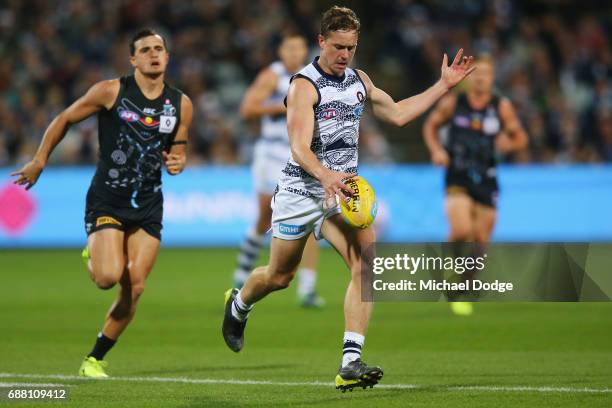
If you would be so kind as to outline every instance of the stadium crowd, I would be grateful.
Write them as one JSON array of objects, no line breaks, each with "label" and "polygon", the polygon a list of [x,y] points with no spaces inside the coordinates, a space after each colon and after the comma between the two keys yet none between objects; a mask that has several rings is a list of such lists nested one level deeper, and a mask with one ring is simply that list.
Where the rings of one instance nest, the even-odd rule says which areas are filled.
[{"label": "stadium crowd", "polygon": [[[130,72],[128,42],[135,30],[145,26],[154,28],[166,35],[171,54],[167,80],[184,91],[194,101],[195,117],[190,136],[190,160],[195,163],[230,164],[247,163],[258,132],[257,123],[245,123],[238,115],[238,106],[248,84],[260,69],[274,60],[280,32],[296,27],[312,41],[314,54],[320,12],[330,4],[320,1],[244,0],[198,0],[174,2],[155,0],[62,0],[55,2],[40,0],[9,0],[0,2],[0,166],[12,166],[31,157],[50,120],[95,82]],[[452,54],[461,46],[474,55],[488,53],[496,60],[497,89],[513,101],[530,137],[530,149],[507,160],[519,162],[612,162],[612,22],[598,9],[607,2],[591,2],[589,7],[562,1],[521,2],[506,0],[485,0],[440,1],[384,0],[371,7],[367,1],[350,2],[363,20],[357,63],[377,82],[385,81],[397,98],[420,91],[437,79],[442,52]],[[405,161],[403,151],[420,142],[420,127],[414,125],[401,131],[411,137],[412,145],[402,142],[406,138],[388,137],[386,129],[367,119],[362,128],[361,158],[365,162]],[[97,121],[93,118],[73,127],[52,158],[50,163],[87,164],[95,162],[97,141]],[[415,160],[428,160],[424,147]]]}]

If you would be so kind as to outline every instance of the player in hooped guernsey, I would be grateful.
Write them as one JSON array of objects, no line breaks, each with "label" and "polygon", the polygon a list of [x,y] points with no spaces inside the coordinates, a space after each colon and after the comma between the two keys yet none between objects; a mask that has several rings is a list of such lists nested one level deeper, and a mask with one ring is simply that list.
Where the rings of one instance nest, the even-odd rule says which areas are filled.
[{"label": "player in hooped guernsey", "polygon": [[[252,270],[265,241],[266,234],[270,229],[272,212],[270,203],[282,171],[291,155],[291,150],[287,133],[286,110],[283,102],[286,97],[292,75],[303,67],[308,52],[306,40],[302,35],[289,33],[283,36],[278,49],[279,60],[262,70],[247,91],[241,105],[241,116],[245,119],[261,119],[261,134],[255,146],[252,169],[259,210],[257,222],[249,232],[241,245],[234,274],[234,286],[240,289]],[[312,236],[308,241],[298,273],[299,280],[297,289],[299,303],[305,307],[319,307],[323,305],[323,300],[316,292],[316,267],[319,253],[318,244]]]},{"label": "player in hooped guernsey", "polygon": [[[367,365],[360,359],[372,305],[361,298],[362,266],[368,264],[366,259],[362,259],[362,250],[370,249],[375,240],[373,228],[360,229],[352,228],[341,218],[337,200],[346,200],[353,192],[343,181],[357,173],[358,126],[366,100],[370,102],[375,116],[394,125],[403,126],[424,112],[472,71],[470,57],[463,57],[461,49],[449,67],[445,54],[442,63],[440,80],[421,94],[396,102],[386,93],[377,87],[363,71],[348,68],[357,48],[360,23],[354,12],[348,8],[335,6],[323,13],[319,37],[320,57],[304,68],[292,79],[287,98],[287,116],[291,155],[273,199],[273,233],[269,264],[253,271],[240,291],[236,289],[226,291],[226,306],[222,332],[228,347],[237,353],[242,349],[247,318],[254,304],[273,291],[287,287],[293,278],[309,235],[314,232],[317,238],[325,238],[343,258],[350,272],[350,281],[344,299],[344,332],[341,367],[335,378],[336,388],[344,391],[352,388],[373,386],[382,378],[383,372],[380,367]],[[366,275],[373,272],[365,269]]]},{"label": "player in hooped guernsey", "polygon": [[[481,57],[475,63],[476,70],[468,81],[467,92],[458,94],[450,94],[441,99],[426,121],[424,127],[424,137],[434,164],[446,167],[446,211],[450,227],[449,241],[458,243],[467,242],[474,242],[473,248],[466,249],[483,252],[485,243],[489,242],[495,224],[498,187],[496,168],[496,153],[508,154],[519,151],[526,147],[528,140],[527,134],[522,127],[511,102],[493,92],[494,76],[494,65],[491,57]],[[472,313],[472,306],[469,302],[451,302],[452,311],[460,315],[468,315]],[[449,134],[446,146],[442,145],[438,139],[439,130],[446,125]],[[464,273],[461,278],[474,279],[471,273]],[[451,293],[449,298],[453,299],[457,295]]]},{"label": "player in hooped guernsey", "polygon": [[34,159],[13,175],[20,176],[15,182],[30,188],[36,183],[52,151],[64,136],[69,126],[97,113],[98,117],[100,154],[98,165],[87,195],[85,214],[85,228],[88,235],[87,245],[83,253],[91,278],[100,289],[109,289],[119,283],[121,287],[92,349],[80,365],[79,376],[101,378],[107,377],[104,358],[133,318],[148,275],[154,265],[160,246],[162,224],[163,200],[161,189],[161,170],[164,165],[170,175],[180,174],[185,166],[187,136],[192,117],[192,104],[188,97],[164,82],[164,74],[169,59],[165,39],[152,30],[145,29],[136,34],[130,43],[130,61],[134,69],[134,75],[100,82],[92,86],[87,93],[56,117],[48,127]]}]

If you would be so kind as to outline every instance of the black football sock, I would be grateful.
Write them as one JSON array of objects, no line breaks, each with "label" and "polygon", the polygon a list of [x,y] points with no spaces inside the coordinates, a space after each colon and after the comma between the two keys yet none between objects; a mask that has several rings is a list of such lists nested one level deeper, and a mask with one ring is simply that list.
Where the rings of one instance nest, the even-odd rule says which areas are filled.
[{"label": "black football sock", "polygon": [[108,351],[115,345],[116,341],[111,339],[107,337],[102,333],[100,332],[97,337],[97,339],[93,349],[89,354],[88,357],[93,357],[97,360],[102,360]]}]

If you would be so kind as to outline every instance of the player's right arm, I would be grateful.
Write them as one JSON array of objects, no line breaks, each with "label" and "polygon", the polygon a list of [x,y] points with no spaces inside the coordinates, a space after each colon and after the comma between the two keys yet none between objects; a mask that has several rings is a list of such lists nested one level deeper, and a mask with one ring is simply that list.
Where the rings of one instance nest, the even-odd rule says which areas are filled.
[{"label": "player's right arm", "polygon": [[119,92],[120,84],[118,79],[99,82],[92,86],[85,94],[57,116],[55,118],[46,129],[40,145],[33,159],[18,171],[12,173],[11,176],[18,176],[14,183],[20,185],[25,185],[28,190],[35,184],[44,168],[51,153],[64,137],[69,127],[73,124],[81,121],[104,108],[111,109]]},{"label": "player's right arm", "polygon": [[290,85],[287,98],[287,126],[293,159],[308,173],[320,181],[326,193],[326,204],[337,195],[341,198],[347,200],[348,198],[344,192],[346,190],[351,196],[355,192],[344,184],[343,180],[355,175],[349,173],[333,171],[322,165],[311,149],[315,121],[314,108],[318,101],[318,94],[313,86],[308,80],[301,78],[296,78]]},{"label": "player's right arm", "polygon": [[273,95],[278,83],[278,76],[272,69],[268,68],[259,73],[253,84],[249,87],[242,101],[240,108],[240,114],[242,118],[246,120],[255,119],[265,115],[273,115],[284,114],[287,110],[282,102],[271,104],[266,104],[266,100]]},{"label": "player's right arm", "polygon": [[456,95],[450,94],[442,98],[427,118],[424,124],[423,133],[425,143],[430,153],[432,163],[439,166],[447,167],[449,163],[449,158],[447,152],[438,139],[438,134],[439,130],[452,116],[456,106]]}]

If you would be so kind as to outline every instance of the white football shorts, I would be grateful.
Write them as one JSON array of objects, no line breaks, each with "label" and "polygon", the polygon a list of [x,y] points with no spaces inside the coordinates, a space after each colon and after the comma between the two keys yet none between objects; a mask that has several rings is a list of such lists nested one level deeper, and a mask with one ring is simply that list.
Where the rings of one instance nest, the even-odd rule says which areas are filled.
[{"label": "white football shorts", "polygon": [[278,181],[290,155],[290,149],[287,149],[286,155],[281,155],[283,149],[275,149],[278,151],[266,151],[267,146],[258,143],[255,148],[252,166],[252,172],[255,191],[260,194],[273,195]]},{"label": "white football shorts", "polygon": [[317,240],[321,240],[321,228],[324,220],[341,212],[340,206],[335,202],[329,209],[325,205],[325,200],[321,198],[307,197],[289,192],[284,190],[280,190],[272,197],[271,206],[273,211],[272,216],[272,236],[284,240],[294,240],[299,239],[313,232]]}]

